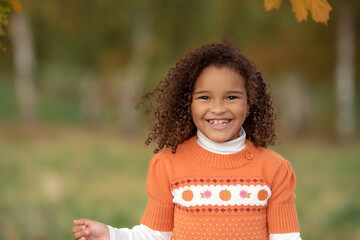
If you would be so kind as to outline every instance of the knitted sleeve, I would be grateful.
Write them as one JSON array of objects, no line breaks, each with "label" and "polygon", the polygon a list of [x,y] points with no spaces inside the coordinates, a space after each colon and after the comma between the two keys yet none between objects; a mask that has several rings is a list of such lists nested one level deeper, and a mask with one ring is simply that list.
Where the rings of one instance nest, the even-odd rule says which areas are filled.
[{"label": "knitted sleeve", "polygon": [[282,160],[275,174],[271,185],[271,189],[272,193],[270,198],[268,202],[267,211],[268,228],[269,232],[273,234],[280,233],[284,233],[299,232],[299,227],[297,214],[295,205],[295,201],[296,197],[294,192],[296,185],[296,180],[295,175],[288,161]]},{"label": "knitted sleeve", "polygon": [[168,169],[164,158],[161,158],[161,153],[157,153],[150,162],[148,170],[148,175],[146,187],[147,192],[149,196],[148,203],[144,214],[141,220],[141,224],[146,226],[153,230],[162,231],[172,231],[173,227],[174,213],[174,205],[172,201],[173,197],[171,193]]}]

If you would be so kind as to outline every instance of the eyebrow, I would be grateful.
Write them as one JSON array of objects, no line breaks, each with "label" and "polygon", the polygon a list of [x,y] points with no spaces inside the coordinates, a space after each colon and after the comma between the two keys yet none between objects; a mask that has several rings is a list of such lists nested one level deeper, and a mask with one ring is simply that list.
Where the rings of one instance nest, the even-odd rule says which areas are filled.
[{"label": "eyebrow", "polygon": [[[240,90],[236,91],[232,90],[233,91],[227,91],[228,94],[239,94],[244,95],[244,92]],[[193,95],[204,94],[208,93],[211,91],[203,90],[201,91],[197,91],[193,93]]]}]

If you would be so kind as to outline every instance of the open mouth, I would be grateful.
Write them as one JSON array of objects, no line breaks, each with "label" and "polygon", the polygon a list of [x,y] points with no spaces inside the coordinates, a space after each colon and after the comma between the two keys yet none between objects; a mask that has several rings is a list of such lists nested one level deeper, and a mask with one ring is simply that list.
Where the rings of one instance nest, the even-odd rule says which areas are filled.
[{"label": "open mouth", "polygon": [[214,126],[224,126],[230,122],[230,120],[228,119],[226,120],[208,120],[209,123]]},{"label": "open mouth", "polygon": [[208,121],[210,126],[214,129],[218,130],[222,130],[228,127],[230,122],[231,122],[231,119],[208,119],[210,120],[206,120]]}]

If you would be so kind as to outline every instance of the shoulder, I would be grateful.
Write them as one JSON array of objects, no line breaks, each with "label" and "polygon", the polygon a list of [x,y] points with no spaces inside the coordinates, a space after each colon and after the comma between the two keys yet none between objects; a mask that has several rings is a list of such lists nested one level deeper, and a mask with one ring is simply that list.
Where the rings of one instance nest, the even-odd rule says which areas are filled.
[{"label": "shoulder", "polygon": [[193,146],[194,142],[196,143],[196,139],[194,138],[190,138],[190,139],[178,145],[176,152],[174,154],[171,150],[171,148],[166,148],[154,155],[150,162],[150,166],[157,166],[157,168],[167,169],[171,174],[175,174],[177,172],[181,172],[180,170],[186,168],[183,166],[188,166],[193,164],[193,161],[191,161],[191,155],[189,151],[190,146]]},{"label": "shoulder", "polygon": [[187,145],[192,144],[193,140],[191,139],[190,139],[186,141],[178,145],[178,146],[175,153],[172,152],[171,148],[167,148],[162,150],[154,155],[151,161],[152,162],[160,162],[164,164],[167,164],[172,163],[178,159],[185,158],[183,157],[187,154],[186,147]]},{"label": "shoulder", "polygon": [[172,152],[171,148],[166,148],[157,153],[154,157],[161,158],[172,159],[180,157],[187,153],[187,149],[195,144],[196,144],[196,137],[193,137],[189,139],[178,145],[175,153]]},{"label": "shoulder", "polygon": [[163,149],[163,150],[155,154],[152,158],[149,164],[148,170],[148,174],[150,177],[150,175],[154,177],[154,178],[161,177],[166,177],[166,179],[172,179],[177,173],[181,172],[181,169],[183,169],[184,163],[187,158],[185,153],[186,151],[179,145],[178,149],[177,149],[176,153],[173,153],[170,148]]},{"label": "shoulder", "polygon": [[171,150],[169,149],[165,149],[155,154],[152,158],[149,165],[152,166],[157,166],[161,165],[162,166],[166,166],[168,164],[169,160],[171,157]]},{"label": "shoulder", "polygon": [[273,150],[266,148],[260,147],[256,147],[252,146],[252,148],[254,152],[255,157],[257,160],[261,165],[262,171],[266,177],[268,179],[272,179],[278,174],[282,172],[290,171],[291,172],[293,171],[290,164],[288,160],[286,159],[281,155]]},{"label": "shoulder", "polygon": [[253,151],[256,158],[260,159],[268,164],[275,165],[281,164],[283,161],[287,161],[281,155],[274,151],[270,149],[262,147],[255,147],[253,143],[252,142],[247,140],[246,143],[246,144],[252,152]]},{"label": "shoulder", "polygon": [[286,161],[286,159],[278,153],[272,150],[267,148],[261,148],[263,147],[259,148],[258,147],[258,151],[261,156],[266,159],[266,161],[272,164],[276,164],[274,165],[280,164],[285,161]]}]

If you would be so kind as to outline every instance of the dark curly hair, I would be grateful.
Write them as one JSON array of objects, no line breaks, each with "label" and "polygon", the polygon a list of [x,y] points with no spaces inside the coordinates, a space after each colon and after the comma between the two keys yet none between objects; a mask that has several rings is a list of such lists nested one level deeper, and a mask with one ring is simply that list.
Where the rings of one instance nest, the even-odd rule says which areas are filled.
[{"label": "dark curly hair", "polygon": [[148,105],[145,111],[146,114],[154,113],[155,121],[145,143],[148,145],[156,140],[157,146],[154,152],[156,153],[169,146],[174,154],[178,145],[196,135],[196,127],[192,119],[191,110],[192,95],[195,82],[203,70],[207,67],[211,65],[218,67],[227,67],[239,73],[245,80],[245,85],[247,92],[247,99],[249,108],[249,112],[243,126],[246,132],[246,138],[253,142],[256,147],[266,147],[274,144],[276,138],[274,122],[275,116],[271,94],[267,85],[262,75],[258,70],[254,63],[241,53],[240,50],[228,42],[222,42],[203,45],[187,54],[176,63],[174,67],[170,68],[165,80],[161,81],[153,91],[143,95],[136,108],[138,108],[153,97],[156,97],[155,105]]}]

